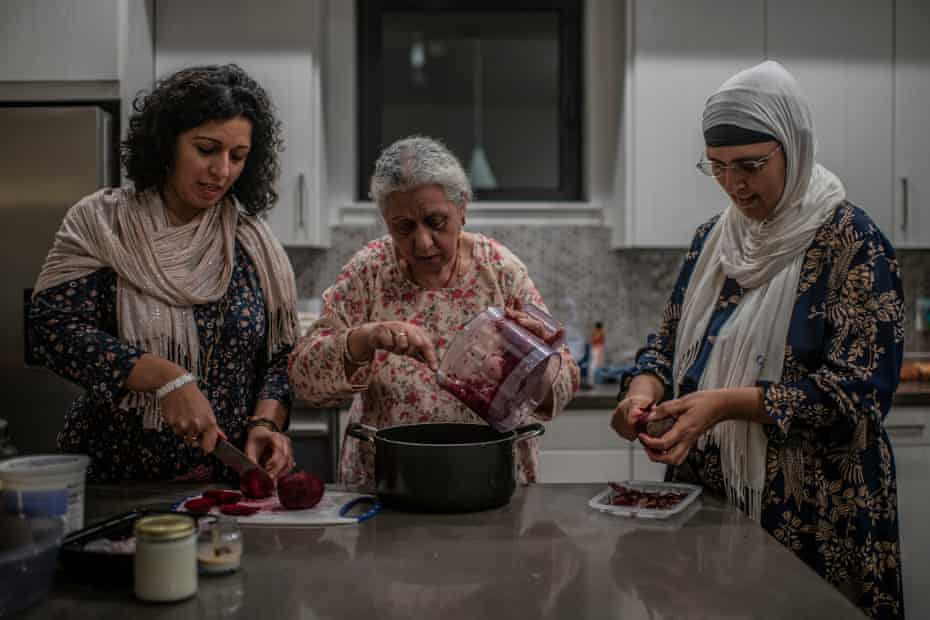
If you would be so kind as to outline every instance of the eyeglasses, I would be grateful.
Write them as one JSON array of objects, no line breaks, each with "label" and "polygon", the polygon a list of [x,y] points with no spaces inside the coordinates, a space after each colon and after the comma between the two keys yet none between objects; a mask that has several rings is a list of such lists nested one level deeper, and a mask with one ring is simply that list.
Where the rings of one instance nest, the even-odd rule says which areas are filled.
[{"label": "eyeglasses", "polygon": [[761,158],[753,160],[737,160],[730,164],[724,164],[721,162],[703,159],[696,164],[696,168],[703,174],[717,178],[721,178],[728,169],[746,175],[750,176],[759,172],[782,146],[778,143],[773,150],[768,154]]}]

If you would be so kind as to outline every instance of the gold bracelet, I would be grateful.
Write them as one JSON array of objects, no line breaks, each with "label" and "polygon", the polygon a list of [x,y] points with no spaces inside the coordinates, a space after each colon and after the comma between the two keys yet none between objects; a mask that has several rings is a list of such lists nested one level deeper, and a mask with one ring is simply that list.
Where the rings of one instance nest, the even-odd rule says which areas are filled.
[{"label": "gold bracelet", "polygon": [[346,334],[344,357],[346,361],[355,366],[359,368],[367,366],[372,362],[372,358],[366,361],[356,361],[352,356],[350,352],[349,340],[350,334],[358,328],[354,328]]}]

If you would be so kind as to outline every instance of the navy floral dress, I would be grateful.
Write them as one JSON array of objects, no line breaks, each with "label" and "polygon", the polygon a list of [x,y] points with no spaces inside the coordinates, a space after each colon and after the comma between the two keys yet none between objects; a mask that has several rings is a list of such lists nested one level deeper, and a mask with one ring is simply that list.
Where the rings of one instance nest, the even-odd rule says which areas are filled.
[{"label": "navy floral dress", "polygon": [[[819,231],[807,251],[801,273],[787,341],[783,373],[780,383],[763,383],[765,411],[776,423],[764,427],[769,440],[761,525],[872,618],[900,618],[904,617],[898,528],[896,480],[893,453],[883,426],[898,380],[903,351],[903,300],[897,260],[892,246],[864,211],[845,202]],[[659,377],[666,387],[666,398],[672,398],[672,368],[677,327],[688,282],[715,218],[699,228],[668,303],[661,328],[638,353],[635,368],[623,377],[622,399],[632,377],[647,371]],[[679,386],[680,396],[695,391],[717,334],[740,301],[744,290],[729,278],[721,291],[701,351]],[[707,445],[704,449],[693,448],[683,464],[668,469],[667,479],[701,484],[709,491],[725,495],[718,446]]]},{"label": "navy floral dress", "polygon": [[[116,307],[117,275],[107,267],[81,278],[43,291],[32,303],[29,316],[30,351],[40,364],[87,389],[64,414],[64,426],[57,439],[60,450],[88,454],[91,458],[87,479],[96,483],[131,479],[184,480],[235,480],[235,474],[212,457],[182,442],[165,424],[161,430],[143,430],[141,411],[119,409],[117,405],[125,392],[124,383],[143,351],[119,340]],[[292,401],[286,366],[291,346],[280,349],[268,363],[266,346],[267,320],[265,301],[252,260],[237,241],[234,268],[228,289],[223,299],[193,307],[203,359],[211,352],[204,378],[199,379],[199,387],[210,402],[219,425],[233,443],[242,448],[245,441],[244,427],[259,400],[270,399],[281,401],[289,408]]]}]

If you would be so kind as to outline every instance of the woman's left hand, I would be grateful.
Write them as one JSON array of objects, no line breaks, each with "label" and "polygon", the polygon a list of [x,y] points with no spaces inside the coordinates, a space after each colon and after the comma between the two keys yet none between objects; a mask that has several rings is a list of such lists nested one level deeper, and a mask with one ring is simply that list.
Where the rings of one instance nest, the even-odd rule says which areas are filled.
[{"label": "woman's left hand", "polygon": [[250,431],[246,440],[245,453],[249,458],[263,466],[272,478],[276,479],[288,473],[293,468],[293,455],[291,442],[288,436],[283,433],[274,431],[264,426],[253,426]]},{"label": "woman's left hand", "polygon": [[674,425],[661,437],[653,437],[641,432],[638,437],[645,448],[647,454],[652,461],[672,465],[679,465],[684,461],[692,447],[707,430],[724,418],[724,412],[728,402],[725,390],[704,390],[689,394],[683,397],[663,403],[657,406],[651,418],[654,421],[670,416],[676,418]]},{"label": "woman's left hand", "polygon": [[552,336],[551,332],[542,321],[533,317],[522,309],[522,304],[518,303],[518,307],[514,308],[509,307],[505,308],[505,316],[517,323],[523,328],[545,342],[547,342]]}]

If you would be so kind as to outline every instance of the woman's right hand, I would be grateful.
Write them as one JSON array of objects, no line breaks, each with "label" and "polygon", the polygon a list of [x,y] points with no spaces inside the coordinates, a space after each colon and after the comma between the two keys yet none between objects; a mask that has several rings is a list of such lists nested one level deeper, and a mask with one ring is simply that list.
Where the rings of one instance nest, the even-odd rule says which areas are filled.
[{"label": "woman's right hand", "polygon": [[215,448],[218,438],[227,439],[225,433],[219,428],[210,403],[197,386],[196,382],[192,382],[170,392],[159,401],[163,419],[177,436],[181,437],[188,445],[199,446],[205,453],[211,453]]},{"label": "woman's right hand", "polygon": [[636,428],[637,422],[649,414],[649,411],[655,403],[655,399],[649,396],[641,394],[630,394],[615,407],[610,425],[616,433],[625,439],[632,441],[636,439],[638,435]]},{"label": "woman's right hand", "polygon": [[425,329],[417,325],[401,321],[385,321],[364,324],[350,331],[347,340],[348,353],[352,360],[367,362],[373,359],[376,350],[383,350],[396,354],[411,357],[426,364],[434,371],[439,368],[437,353],[431,337]]}]

